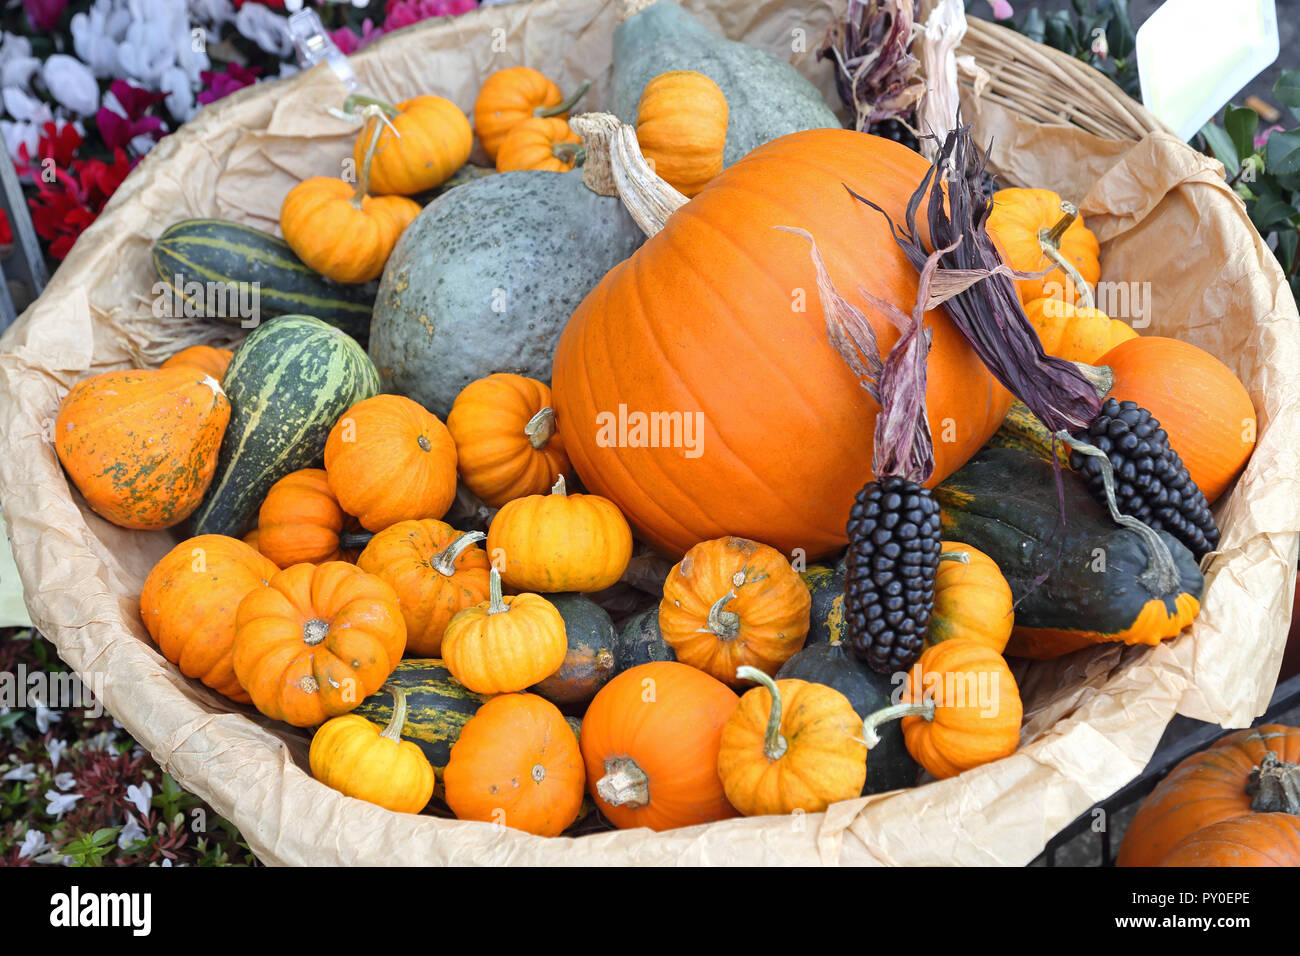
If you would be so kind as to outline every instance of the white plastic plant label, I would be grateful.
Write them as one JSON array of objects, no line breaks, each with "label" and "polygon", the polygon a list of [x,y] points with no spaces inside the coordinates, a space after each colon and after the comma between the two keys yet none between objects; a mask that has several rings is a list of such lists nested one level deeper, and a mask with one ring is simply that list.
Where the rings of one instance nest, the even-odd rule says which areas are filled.
[{"label": "white plastic plant label", "polygon": [[1167,0],[1136,32],[1136,50],[1144,105],[1185,140],[1189,140],[1236,94],[1280,55],[1275,0]]}]

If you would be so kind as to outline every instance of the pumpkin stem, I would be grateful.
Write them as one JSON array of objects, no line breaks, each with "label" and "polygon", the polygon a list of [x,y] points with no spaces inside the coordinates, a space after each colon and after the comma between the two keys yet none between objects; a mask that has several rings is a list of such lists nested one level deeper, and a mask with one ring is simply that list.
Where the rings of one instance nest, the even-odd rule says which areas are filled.
[{"label": "pumpkin stem", "polygon": [[343,108],[344,112],[356,114],[363,111],[358,111],[357,106],[377,108],[391,119],[401,115],[401,111],[395,106],[379,98],[354,92],[345,99]]},{"label": "pumpkin stem", "polygon": [[771,677],[763,671],[748,665],[743,665],[737,668],[736,675],[738,679],[746,679],[755,681],[767,689],[772,699],[764,745],[764,755],[770,760],[780,760],[788,750],[788,742],[780,732],[782,717],[782,702],[778,687]]},{"label": "pumpkin stem", "polygon": [[488,615],[509,612],[509,606],[503,601],[501,576],[494,566],[490,570],[489,585],[489,606],[487,610]]},{"label": "pumpkin stem", "polygon": [[1060,252],[1060,243],[1065,233],[1078,217],[1078,208],[1073,204],[1064,200],[1060,203],[1063,215],[1050,229],[1040,231],[1039,238],[1040,247],[1044,255],[1064,271],[1075,286],[1078,296],[1077,307],[1093,308],[1095,301],[1090,287],[1072,263]]},{"label": "pumpkin stem", "polygon": [[556,432],[555,415],[552,407],[548,406],[541,409],[529,419],[524,428],[524,432],[533,448],[539,450],[545,447]]},{"label": "pumpkin stem", "polygon": [[380,736],[395,741],[400,741],[402,732],[404,728],[407,711],[407,694],[401,687],[391,684],[384,684],[381,689],[392,695],[394,702],[393,710],[387,725],[381,732]]},{"label": "pumpkin stem", "polygon": [[319,618],[314,618],[304,623],[302,630],[304,643],[313,646],[320,644],[328,634],[329,628],[329,623]]},{"label": "pumpkin stem", "polygon": [[1115,485],[1113,469],[1108,456],[1097,447],[1062,430],[1056,433],[1055,438],[1077,452],[1097,459],[1101,468],[1107,506],[1113,520],[1118,524],[1138,534],[1151,557],[1147,567],[1139,577],[1140,583],[1154,596],[1161,597],[1176,592],[1180,583],[1180,577],[1176,563],[1167,545],[1157,532],[1137,518],[1119,513],[1115,495]]},{"label": "pumpkin stem", "polygon": [[629,19],[645,9],[653,5],[658,0],[622,0],[619,12],[619,22],[621,23]]},{"label": "pumpkin stem", "polygon": [[359,532],[355,533],[347,532],[339,534],[339,549],[345,551],[361,549],[367,546],[374,536],[373,532]]},{"label": "pumpkin stem", "polygon": [[970,564],[970,557],[969,552],[959,551],[942,552],[938,560],[941,562],[948,561],[966,564]]},{"label": "pumpkin stem", "polygon": [[857,738],[871,750],[882,741],[876,729],[887,722],[909,716],[921,716],[927,721],[932,721],[935,715],[936,705],[932,698],[928,698],[920,703],[903,703],[890,706],[874,712],[864,720],[862,738]]},{"label": "pumpkin stem", "polygon": [[699,630],[710,632],[725,640],[735,639],[738,635],[740,620],[740,615],[732,611],[724,610],[725,605],[737,596],[733,589],[717,600],[710,608],[706,621],[706,627]]},{"label": "pumpkin stem", "polygon": [[1284,762],[1275,751],[1269,751],[1250,773],[1245,791],[1252,799],[1250,809],[1254,812],[1282,812],[1300,816],[1300,765]]},{"label": "pumpkin stem", "polygon": [[585,164],[586,152],[585,147],[579,143],[563,141],[552,144],[552,153],[555,158],[570,162],[577,167]]},{"label": "pumpkin stem", "polygon": [[624,806],[635,809],[647,806],[650,801],[648,777],[635,761],[629,757],[606,758],[604,762],[605,775],[596,784],[597,795],[607,804],[613,806]]},{"label": "pumpkin stem", "polygon": [[567,496],[567,491],[566,482],[564,476],[562,474],[557,475],[557,479],[552,488],[550,493],[553,495]]},{"label": "pumpkin stem", "polygon": [[382,110],[376,106],[368,106],[363,109],[363,113],[368,113],[374,120],[373,132],[365,153],[362,168],[358,177],[355,191],[351,201],[355,208],[362,209],[364,200],[368,192],[371,166],[377,145],[387,119],[379,119],[384,116]]},{"label": "pumpkin stem", "polygon": [[464,532],[433,558],[431,565],[436,572],[446,577],[454,576],[456,569],[456,564],[462,553],[477,542],[486,540],[486,535],[478,531]]},{"label": "pumpkin stem", "polygon": [[591,85],[591,79],[586,79],[569,97],[564,99],[559,103],[550,107],[539,107],[534,110],[534,116],[544,118],[559,116],[569,111],[587,92]]},{"label": "pumpkin stem", "polygon": [[583,179],[586,186],[600,195],[619,196],[628,212],[647,236],[652,236],[661,231],[671,214],[687,202],[688,198],[655,173],[647,163],[637,141],[635,129],[607,113],[587,113],[573,118],[569,125],[582,139],[586,147]]}]

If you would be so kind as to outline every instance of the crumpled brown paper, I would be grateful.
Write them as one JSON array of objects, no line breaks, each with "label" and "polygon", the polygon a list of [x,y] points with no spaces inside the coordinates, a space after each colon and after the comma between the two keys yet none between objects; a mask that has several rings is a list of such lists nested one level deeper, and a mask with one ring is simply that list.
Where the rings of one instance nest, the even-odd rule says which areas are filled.
[{"label": "crumpled brown paper", "polygon": [[[352,130],[322,111],[341,102],[343,85],[323,66],[287,81],[253,87],[203,110],[196,120],[155,147],[70,255],[44,294],[0,342],[0,494],[32,618],[78,673],[104,675],[104,704],[171,774],[237,825],[262,861],[281,864],[807,864],[1024,864],[1058,829],[1141,771],[1175,710],[1239,727],[1263,710],[1278,670],[1291,601],[1300,517],[1296,440],[1300,426],[1300,325],[1279,271],[1213,163],[1162,134],[1134,144],[1105,142],[1063,127],[1029,127],[987,102],[977,113],[979,141],[993,141],[995,165],[1009,184],[1048,185],[1075,199],[1102,240],[1105,278],[1151,280],[1156,304],[1150,332],[1179,335],[1216,353],[1245,380],[1260,416],[1259,445],[1243,478],[1218,507],[1224,545],[1208,567],[1203,611],[1190,633],[1158,648],[1102,647],[1051,662],[1017,665],[1027,708],[1020,752],[954,779],[835,805],[826,814],[737,820],[660,834],[632,830],[550,841],[491,825],[392,813],[318,785],[304,769],[307,737],[188,681],[159,655],[139,622],[137,594],[149,569],[176,539],[115,528],[88,511],[59,468],[50,438],[59,401],[73,383],[94,371],[155,362],[184,342],[230,338],[231,330],[198,322],[163,322],[151,316],[150,242],[173,220],[215,215],[272,228],[283,193],[302,175],[335,174],[350,149]],[[522,62],[542,68],[567,88],[588,75],[595,81],[590,109],[606,90],[615,5],[611,0],[542,0],[492,8],[399,31],[351,59],[367,90],[390,99],[438,90],[468,110],[480,79],[492,69]],[[814,49],[831,16],[831,4],[688,0],[685,5],[711,26],[784,55]],[[829,68],[804,54],[798,65],[830,95]]]}]

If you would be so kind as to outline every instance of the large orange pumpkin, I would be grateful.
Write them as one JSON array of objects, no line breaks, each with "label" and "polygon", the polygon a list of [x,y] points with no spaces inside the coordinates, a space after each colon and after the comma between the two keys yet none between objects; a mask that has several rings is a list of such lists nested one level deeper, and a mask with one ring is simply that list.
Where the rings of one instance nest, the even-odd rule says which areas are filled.
[{"label": "large orange pumpkin", "polygon": [[1125,341],[1104,354],[1096,363],[1112,368],[1115,382],[1109,395],[1119,401],[1131,400],[1150,411],[1168,434],[1170,444],[1186,466],[1191,477],[1212,505],[1243,469],[1254,448],[1256,437],[1256,417],[1249,393],[1233,372],[1216,357],[1196,346],[1177,339],[1154,336],[1145,336]]},{"label": "large orange pumpkin", "polygon": [[[1277,816],[1272,804],[1260,804],[1260,797],[1248,791],[1253,771],[1267,761],[1274,764],[1273,776],[1300,777],[1300,729],[1279,725],[1264,725],[1227,735],[1212,746],[1185,759],[1167,775],[1141,805],[1125,833],[1116,862],[1121,866],[1193,865],[1186,862],[1168,861],[1174,850],[1197,834],[1207,834],[1209,839],[1216,838],[1208,830],[1232,820],[1249,829],[1256,817]],[[1273,821],[1261,821],[1266,833],[1273,828]]]},{"label": "large orange pumpkin", "polygon": [[[589,489],[615,502],[647,541],[677,557],[699,541],[733,535],[763,541],[790,555],[798,548],[812,560],[846,544],[845,524],[855,494],[871,476],[874,422],[878,409],[829,340],[808,243],[776,226],[798,227],[812,233],[837,290],[867,315],[885,355],[900,336],[891,322],[858,291],[860,286],[910,313],[917,294],[917,273],[893,240],[884,217],[847,194],[846,184],[902,222],[908,200],[929,168],[919,155],[888,140],[852,131],[819,129],[788,135],[758,148],[715,178],[629,259],[612,269],[576,310],[561,338],[554,365],[553,390],[560,431],[574,467]],[[933,335],[926,395],[937,460],[931,483],[939,482],[967,460],[997,428],[1011,402],[945,314],[936,309],[925,320]]]}]

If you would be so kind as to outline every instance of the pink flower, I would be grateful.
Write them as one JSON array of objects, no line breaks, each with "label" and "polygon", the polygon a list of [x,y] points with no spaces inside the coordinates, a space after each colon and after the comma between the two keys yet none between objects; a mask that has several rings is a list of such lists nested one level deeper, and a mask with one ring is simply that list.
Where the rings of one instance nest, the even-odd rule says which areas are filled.
[{"label": "pink flower", "polygon": [[1285,128],[1280,125],[1274,125],[1260,132],[1255,136],[1254,145],[1256,151],[1260,151],[1266,147],[1268,139],[1272,132],[1277,131],[1281,131]]},{"label": "pink flower", "polygon": [[200,79],[208,87],[197,95],[197,100],[203,104],[209,104],[238,90],[256,83],[261,71],[260,67],[244,68],[235,63],[230,63],[225,72],[201,71]]},{"label": "pink flower", "polygon": [[384,27],[387,32],[416,23],[429,18],[459,15],[477,7],[477,0],[388,0]]},{"label": "pink flower", "polygon": [[354,30],[346,26],[341,27],[330,34],[332,40],[344,55],[351,55],[384,34],[383,28],[376,26],[370,18],[366,18],[362,25],[362,32],[359,36]]},{"label": "pink flower", "polygon": [[991,0],[992,13],[995,19],[1000,20],[1011,18],[1014,14],[1011,4],[1006,0]]},{"label": "pink flower", "polygon": [[148,110],[165,99],[165,94],[150,92],[133,86],[121,79],[114,79],[109,90],[126,115],[113,110],[106,106],[100,108],[96,116],[97,127],[106,145],[112,150],[123,149],[137,136],[150,135],[157,139],[163,128],[162,120],[155,116],[146,115]]},{"label": "pink flower", "polygon": [[54,29],[58,24],[62,14],[69,0],[23,0],[24,7],[33,26],[39,31],[49,31]]}]

